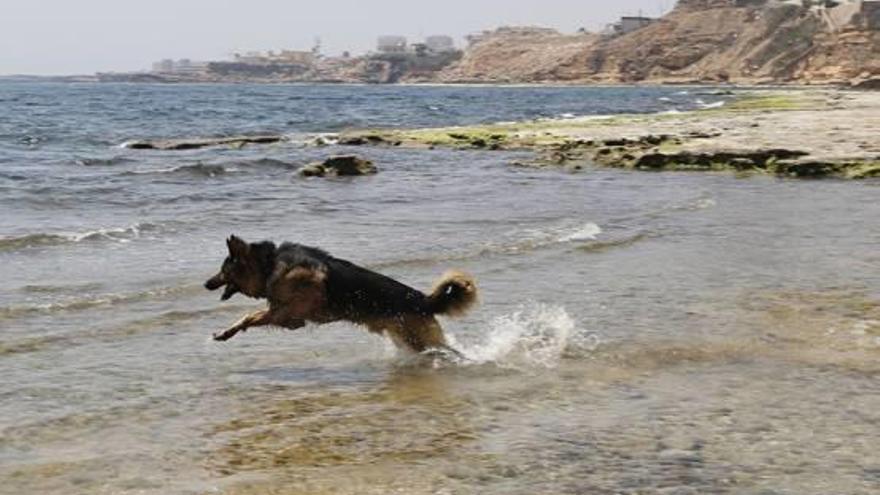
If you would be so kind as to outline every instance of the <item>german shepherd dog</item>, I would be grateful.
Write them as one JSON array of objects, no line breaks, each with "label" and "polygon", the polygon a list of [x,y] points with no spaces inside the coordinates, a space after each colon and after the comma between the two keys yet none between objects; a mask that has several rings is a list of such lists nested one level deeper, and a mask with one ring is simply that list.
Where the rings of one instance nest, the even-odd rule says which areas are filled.
[{"label": "german shepherd dog", "polygon": [[293,243],[284,243],[278,246],[269,241],[249,243],[233,235],[227,241],[228,254],[219,272],[205,283],[206,288],[213,291],[225,286],[221,299],[225,301],[238,292],[252,298],[268,300],[268,308],[249,314],[227,329],[213,335],[214,340],[225,341],[250,327],[272,325],[292,329],[302,328],[308,322],[322,324],[342,320],[365,326],[371,332],[388,335],[397,347],[420,353],[435,350],[448,350],[460,356],[458,352],[448,346],[442,329],[434,315],[439,314],[454,316],[463,314],[477,302],[477,289],[473,277],[461,272],[449,271],[438,280],[429,295],[383,275],[330,255],[321,249]]}]

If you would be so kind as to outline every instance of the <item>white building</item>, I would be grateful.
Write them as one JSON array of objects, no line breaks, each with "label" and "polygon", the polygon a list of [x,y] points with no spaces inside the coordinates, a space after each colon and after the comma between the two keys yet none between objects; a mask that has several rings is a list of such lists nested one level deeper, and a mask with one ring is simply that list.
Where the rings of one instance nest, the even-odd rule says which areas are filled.
[{"label": "white building", "polygon": [[208,66],[208,62],[195,61],[185,58],[175,61],[171,59],[166,59],[156,62],[152,65],[152,71],[156,73],[177,74],[188,74],[205,72]]},{"label": "white building", "polygon": [[407,38],[402,36],[390,35],[383,36],[380,36],[377,41],[377,50],[381,53],[405,53],[407,50]]},{"label": "white building", "polygon": [[642,28],[654,22],[653,18],[638,16],[623,16],[617,25],[619,34],[627,34]]},{"label": "white building", "polygon": [[426,38],[424,43],[431,52],[441,53],[455,51],[455,44],[452,37],[445,35],[434,35],[426,37]]},{"label": "white building", "polygon": [[174,68],[174,61],[170,59],[163,59],[163,60],[156,62],[152,64],[152,72],[159,73],[168,73],[173,72]]}]

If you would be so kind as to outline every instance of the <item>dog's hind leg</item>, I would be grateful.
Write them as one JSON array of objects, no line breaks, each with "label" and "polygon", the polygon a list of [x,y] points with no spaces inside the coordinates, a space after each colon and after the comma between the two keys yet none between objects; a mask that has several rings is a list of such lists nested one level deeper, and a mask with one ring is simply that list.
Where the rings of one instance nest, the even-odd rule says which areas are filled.
[{"label": "dog's hind leg", "polygon": [[403,340],[411,350],[420,353],[430,349],[444,348],[447,344],[442,328],[437,320],[432,316],[420,316],[407,315],[402,318],[400,332]]},{"label": "dog's hind leg", "polygon": [[238,332],[243,331],[253,326],[259,326],[266,325],[271,323],[271,315],[269,310],[260,310],[248,315],[244,317],[231,327],[228,329],[213,335],[213,339],[217,341],[225,341],[230,339],[238,333]]},{"label": "dog's hind leg", "polygon": [[[414,322],[409,322],[407,330],[412,347],[418,352],[424,355],[432,356],[447,359],[451,356],[460,360],[467,360],[468,358],[459,351],[448,345],[443,329],[437,320],[431,316]],[[442,353],[448,353],[445,357]]]}]

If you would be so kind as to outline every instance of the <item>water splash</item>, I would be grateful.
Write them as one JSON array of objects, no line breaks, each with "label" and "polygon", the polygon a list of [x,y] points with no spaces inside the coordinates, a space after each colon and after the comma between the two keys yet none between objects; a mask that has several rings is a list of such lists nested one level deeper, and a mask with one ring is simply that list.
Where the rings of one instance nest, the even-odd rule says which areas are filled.
[{"label": "water splash", "polygon": [[495,364],[502,367],[517,369],[554,368],[558,365],[570,341],[577,331],[574,319],[560,306],[532,303],[523,306],[510,314],[498,316],[490,322],[488,331],[481,342],[469,345],[465,343],[452,342],[452,346],[460,350],[468,359],[467,364]]}]

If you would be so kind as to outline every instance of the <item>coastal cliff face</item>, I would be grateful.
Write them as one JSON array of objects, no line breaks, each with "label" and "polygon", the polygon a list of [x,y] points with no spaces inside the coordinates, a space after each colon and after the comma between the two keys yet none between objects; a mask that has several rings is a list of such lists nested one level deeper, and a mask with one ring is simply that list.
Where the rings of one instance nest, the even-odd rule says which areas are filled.
[{"label": "coastal cliff face", "polygon": [[552,29],[528,27],[515,28],[505,27],[479,36],[465,52],[461,60],[436,74],[434,79],[441,82],[506,82],[567,81],[581,79],[589,62],[590,48],[598,42],[600,36],[593,34],[564,35]]},{"label": "coastal cliff face", "polygon": [[[609,40],[593,48],[602,61],[594,73],[587,76],[627,82],[636,82],[646,80],[687,80],[720,82],[733,80],[764,81],[790,80],[795,77],[798,63],[811,53],[814,36],[822,30],[820,20],[801,7],[788,4],[770,7],[754,2],[739,7],[740,2],[705,1],[685,3],[657,22],[633,33]],[[719,6],[724,3],[733,5]]]},{"label": "coastal cliff face", "polygon": [[835,26],[822,12],[797,5],[766,0],[681,0],[672,12],[642,29],[620,36],[564,35],[552,30],[532,28],[504,28],[485,34],[474,42],[459,61],[440,71],[434,79],[441,82],[511,82],[515,83],[558,82],[610,83],[662,82],[723,82],[760,83],[800,82],[809,83],[846,82],[880,75],[880,32],[870,29],[866,23]]},{"label": "coastal cliff face", "polygon": [[875,86],[880,75],[880,31],[858,30],[852,30],[839,33],[824,33],[816,37],[816,44],[813,52],[801,65],[796,75],[799,79],[808,82],[847,81],[858,84],[873,80]]}]

